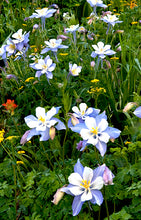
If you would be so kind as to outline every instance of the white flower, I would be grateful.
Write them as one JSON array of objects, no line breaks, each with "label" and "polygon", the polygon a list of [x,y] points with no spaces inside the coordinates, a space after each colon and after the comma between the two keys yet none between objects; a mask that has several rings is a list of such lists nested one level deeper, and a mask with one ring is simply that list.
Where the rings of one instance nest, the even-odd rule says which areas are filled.
[{"label": "white flower", "polygon": [[73,66],[70,62],[69,64],[69,73],[74,76],[78,76],[81,71],[82,67],[81,66],[77,66],[77,64],[73,64]]},{"label": "white flower", "polygon": [[19,30],[11,36],[16,39],[15,40],[11,40],[16,44],[24,41],[26,32],[25,31],[23,35],[22,33],[22,29],[19,29]]},{"label": "white flower", "polygon": [[75,25],[71,25],[68,29],[67,27],[65,30],[67,33],[70,32],[74,32],[78,30],[79,26],[79,24]]}]

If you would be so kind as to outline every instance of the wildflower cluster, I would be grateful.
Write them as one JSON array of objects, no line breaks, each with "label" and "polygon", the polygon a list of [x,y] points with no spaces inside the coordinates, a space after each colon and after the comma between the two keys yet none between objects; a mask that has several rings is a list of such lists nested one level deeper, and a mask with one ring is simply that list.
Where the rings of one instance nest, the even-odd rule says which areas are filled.
[{"label": "wildflower cluster", "polygon": [[4,139],[4,134],[5,132],[3,128],[0,132],[0,144]]}]

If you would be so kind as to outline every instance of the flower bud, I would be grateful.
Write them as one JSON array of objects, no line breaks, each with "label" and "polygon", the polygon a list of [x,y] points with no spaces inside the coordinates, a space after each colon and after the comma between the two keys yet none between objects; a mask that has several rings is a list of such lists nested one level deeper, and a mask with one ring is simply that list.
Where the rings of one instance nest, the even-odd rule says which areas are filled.
[{"label": "flower bud", "polygon": [[62,188],[66,186],[65,184],[63,187],[59,188],[56,192],[53,197],[53,199],[54,200],[50,201],[56,205],[59,203],[59,202],[63,197],[65,193],[61,191]]},{"label": "flower bud", "polygon": [[134,106],[137,106],[137,103],[133,102],[128,102],[130,103],[126,103],[128,104],[124,107],[123,112],[127,112],[129,110]]},{"label": "flower bud", "polygon": [[55,128],[52,126],[49,131],[49,135],[52,141],[54,139],[55,135]]},{"label": "flower bud", "polygon": [[93,67],[95,66],[95,62],[93,61],[92,60],[90,64],[92,68]]},{"label": "flower bud", "polygon": [[113,185],[113,179],[115,176],[114,175],[108,167],[106,166],[104,171],[103,178],[105,185]]},{"label": "flower bud", "polygon": [[29,130],[25,132],[20,141],[20,144],[24,145],[27,141],[27,137],[30,132],[30,130]]},{"label": "flower bud", "polygon": [[73,125],[74,126],[77,124],[79,124],[79,121],[75,116],[71,115],[71,122]]}]

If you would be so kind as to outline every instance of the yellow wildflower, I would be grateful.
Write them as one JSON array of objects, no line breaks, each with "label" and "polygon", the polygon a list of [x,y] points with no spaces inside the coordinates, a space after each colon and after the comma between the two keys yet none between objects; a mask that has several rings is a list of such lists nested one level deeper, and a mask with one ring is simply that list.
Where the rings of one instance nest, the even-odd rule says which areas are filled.
[{"label": "yellow wildflower", "polygon": [[130,23],[132,24],[137,24],[139,22],[135,21],[133,22]]},{"label": "yellow wildflower", "polygon": [[16,164],[24,164],[24,162],[22,161],[17,161]]},{"label": "yellow wildflower", "polygon": [[114,60],[118,60],[120,58],[118,57],[112,57],[109,59]]},{"label": "yellow wildflower", "polygon": [[29,47],[33,48],[37,46],[36,45],[32,45]]},{"label": "yellow wildflower", "polygon": [[30,77],[26,79],[25,82],[29,82],[30,81],[33,79],[34,79],[34,77]]},{"label": "yellow wildflower", "polygon": [[90,81],[93,83],[96,83],[100,81],[98,79],[94,79]]},{"label": "yellow wildflower", "polygon": [[59,55],[63,56],[67,56],[69,54],[67,53],[59,53]]},{"label": "yellow wildflower", "polygon": [[26,152],[24,151],[18,151],[18,154],[24,154]]},{"label": "yellow wildflower", "polygon": [[125,144],[126,145],[131,143],[132,142],[126,141]]},{"label": "yellow wildflower", "polygon": [[23,24],[21,25],[26,26],[28,25],[23,23]]},{"label": "yellow wildflower", "polygon": [[9,136],[4,140],[10,140],[14,138],[18,138],[20,136]]},{"label": "yellow wildflower", "polygon": [[20,90],[24,87],[22,86],[18,89]]},{"label": "yellow wildflower", "polygon": [[4,139],[4,134],[5,132],[3,128],[0,132],[0,144]]}]

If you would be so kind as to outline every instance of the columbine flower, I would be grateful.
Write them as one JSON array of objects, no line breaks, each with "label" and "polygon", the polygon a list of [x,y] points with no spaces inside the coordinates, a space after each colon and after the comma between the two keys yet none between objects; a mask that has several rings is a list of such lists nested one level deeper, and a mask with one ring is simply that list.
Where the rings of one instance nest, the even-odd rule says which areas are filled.
[{"label": "columbine flower", "polygon": [[116,53],[117,52],[115,52],[109,48],[111,48],[111,46],[109,45],[105,45],[105,47],[103,42],[98,42],[97,45],[92,45],[92,46],[95,50],[95,51],[91,53],[91,57],[96,58],[94,57],[98,56],[98,63],[101,58],[101,66],[103,66],[103,63],[102,58],[103,60],[106,56],[107,55],[112,55]]},{"label": "columbine flower", "polygon": [[15,100],[7,99],[7,102],[3,104],[2,104],[8,112],[10,112],[12,116],[14,113],[14,109],[18,107],[19,106],[15,104],[14,101]]},{"label": "columbine flower", "polygon": [[79,26],[79,24],[75,25],[72,25],[68,28],[65,29],[65,32],[68,33],[69,33],[69,32],[73,34],[74,42],[75,44],[76,42],[76,31],[78,30]]},{"label": "columbine flower", "polygon": [[81,209],[83,204],[85,201],[89,201],[93,204],[98,204],[99,206],[101,205],[103,201],[103,197],[101,192],[99,191],[103,186],[104,182],[102,177],[104,170],[105,167],[99,167],[93,170],[91,168],[87,167],[83,167],[79,160],[78,158],[78,160],[74,167],[74,173],[71,174],[68,178],[69,184],[68,186],[61,189],[61,191],[71,195],[74,196],[73,205],[72,203],[73,216],[74,216],[78,215]]},{"label": "columbine flower", "polygon": [[108,34],[109,28],[113,26],[113,28],[116,23],[121,23],[124,21],[118,21],[119,18],[116,17],[116,15],[107,14],[107,15],[100,19],[102,20],[107,23],[108,23],[108,27],[106,33],[107,34]]},{"label": "columbine flower", "polygon": [[103,113],[96,116],[95,118],[91,117],[86,117],[84,123],[80,123],[75,125],[76,126],[71,127],[71,130],[80,134],[84,141],[85,141],[83,146],[81,149],[82,152],[85,149],[86,145],[92,144],[93,145],[98,149],[102,157],[106,152],[107,148],[107,144],[109,140],[115,138],[119,137],[121,131],[118,129],[111,127],[108,126],[107,117],[105,114],[105,112],[103,112]]},{"label": "columbine flower", "polygon": [[140,106],[137,108],[136,109],[133,113],[138,117],[141,118],[141,106]]},{"label": "columbine flower", "polygon": [[104,2],[101,0],[87,0],[87,2],[91,5],[89,6],[93,7],[93,11],[95,15],[96,13],[96,7],[102,7],[106,8],[108,6],[102,3]]},{"label": "columbine flower", "polygon": [[9,38],[7,42],[6,49],[7,53],[8,52],[7,56],[11,56],[12,54],[16,53],[16,46],[14,42],[13,42],[11,38]]},{"label": "columbine flower", "polygon": [[2,57],[2,59],[6,59],[6,45],[2,45],[2,47],[0,49],[0,57]]},{"label": "columbine flower", "polygon": [[56,9],[52,9],[45,8],[36,10],[35,9],[36,13],[34,13],[28,18],[41,18],[42,26],[42,30],[45,29],[45,19],[53,16],[53,13],[57,12],[56,11]]},{"label": "columbine flower", "polygon": [[65,49],[69,47],[65,45],[61,45],[62,41],[62,39],[57,39],[59,40],[53,39],[48,40],[50,41],[45,41],[45,44],[48,46],[42,50],[41,53],[42,54],[46,53],[51,50],[54,54],[56,58],[57,62],[58,62],[57,56],[56,52],[57,54],[58,49]]},{"label": "columbine flower", "polygon": [[41,78],[40,77],[41,75],[46,74],[47,80],[52,79],[53,77],[52,71],[55,69],[56,65],[56,64],[52,62],[52,58],[51,60],[49,55],[44,59],[39,59],[37,64],[31,66],[33,69],[38,70],[36,73],[35,77]]},{"label": "columbine flower", "polygon": [[54,52],[57,52],[58,49],[64,49],[65,47],[65,49],[69,47],[65,45],[61,45],[62,41],[61,39],[55,40],[57,39],[50,39],[49,41],[45,41],[45,44],[48,46],[42,50],[41,53],[42,54],[43,54],[49,51],[50,50]]},{"label": "columbine flower", "polygon": [[29,41],[28,37],[29,39],[29,31],[28,33],[24,32],[22,35],[22,31],[24,30],[20,29],[17,31],[17,32],[12,35],[12,37],[15,39],[12,40],[15,45],[16,43],[16,50],[17,48],[20,52],[23,48],[23,47],[28,48],[29,47],[28,43]]},{"label": "columbine flower", "polygon": [[78,76],[81,71],[82,67],[81,66],[77,66],[77,64],[73,64],[69,63],[69,74],[68,75],[72,74],[70,75],[74,76]]},{"label": "columbine flower", "polygon": [[[41,141],[47,141],[50,137],[50,131],[52,128],[53,127],[57,129],[58,130],[66,129],[66,128],[63,122],[62,123],[59,119],[52,117],[56,114],[57,114],[60,108],[61,107],[52,107],[46,114],[45,112],[45,108],[39,107],[37,107],[36,110],[36,117],[32,115],[30,115],[24,118],[25,121],[28,127],[32,129],[31,130],[27,132],[24,139],[26,139],[26,141],[29,141],[33,136],[37,135],[41,135],[40,140]],[[25,141],[24,142],[25,144]]]},{"label": "columbine flower", "polygon": [[[82,103],[79,105],[79,109],[77,106],[74,106],[72,109],[74,113],[72,113],[71,118],[70,120],[69,118],[68,125],[69,128],[79,123],[83,123],[86,118],[86,117],[90,116],[88,117],[96,117],[99,113],[100,111],[101,110],[97,109],[90,107],[88,108],[86,104],[87,103]],[[75,119],[76,119],[78,123],[73,123]]]}]

